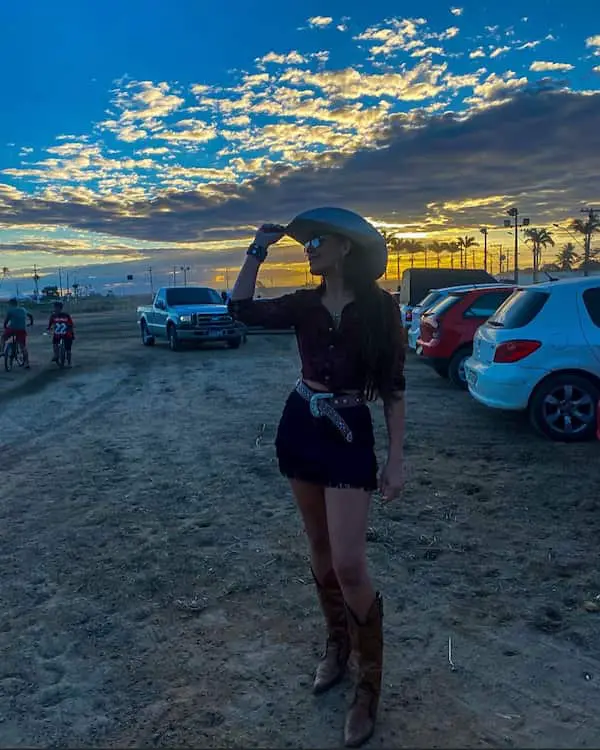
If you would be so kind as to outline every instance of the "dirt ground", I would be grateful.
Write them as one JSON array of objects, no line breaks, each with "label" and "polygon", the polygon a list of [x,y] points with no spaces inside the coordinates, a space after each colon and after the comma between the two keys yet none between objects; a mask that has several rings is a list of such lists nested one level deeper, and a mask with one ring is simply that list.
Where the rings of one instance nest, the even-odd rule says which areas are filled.
[{"label": "dirt ground", "polygon": [[[278,474],[272,443],[282,406],[298,372],[295,343],[291,335],[254,336],[238,351],[217,348],[170,353],[165,346],[141,347],[134,314],[79,315],[73,369],[62,371],[50,364],[49,340],[32,331],[32,371],[0,372],[0,440],[4,470],[0,493],[0,747],[341,747],[344,712],[351,693],[349,680],[320,699],[310,693],[313,669],[323,643],[323,629],[309,572],[306,542],[285,481]],[[600,740],[599,614],[583,606],[600,593],[599,555],[600,523],[598,443],[572,447],[537,439],[522,417],[488,412],[409,356],[408,364],[407,487],[404,499],[386,508],[374,503],[368,541],[372,573],[384,596],[385,672],[379,723],[370,747],[597,747]],[[374,407],[381,457],[385,455],[385,431],[380,407]]]}]

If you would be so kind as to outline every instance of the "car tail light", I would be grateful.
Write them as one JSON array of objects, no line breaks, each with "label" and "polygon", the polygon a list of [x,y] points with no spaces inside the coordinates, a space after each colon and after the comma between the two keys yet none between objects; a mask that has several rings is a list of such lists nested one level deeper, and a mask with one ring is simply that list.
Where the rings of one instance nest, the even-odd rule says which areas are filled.
[{"label": "car tail light", "polygon": [[494,357],[494,362],[499,363],[512,363],[517,362],[525,358],[540,348],[542,342],[533,340],[516,340],[502,343],[496,349]]},{"label": "car tail light", "polygon": [[426,316],[424,322],[430,327],[432,339],[439,339],[441,335],[440,325],[441,323],[440,319],[435,316]]}]

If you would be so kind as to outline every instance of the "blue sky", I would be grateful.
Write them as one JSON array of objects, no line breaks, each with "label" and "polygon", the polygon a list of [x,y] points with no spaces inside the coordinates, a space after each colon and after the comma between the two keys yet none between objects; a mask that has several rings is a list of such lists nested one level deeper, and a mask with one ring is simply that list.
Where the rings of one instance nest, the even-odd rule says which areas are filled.
[{"label": "blue sky", "polygon": [[[197,280],[213,281],[226,269],[238,266],[254,226],[264,220],[288,222],[299,209],[333,202],[363,212],[378,223],[406,235],[434,239],[501,226],[504,208],[516,201],[539,225],[565,221],[587,203],[598,203],[600,85],[600,26],[588,0],[445,4],[439,1],[358,3],[190,2],[32,2],[7,5],[0,12],[0,39],[6,63],[2,72],[3,112],[0,122],[0,252],[11,279],[26,275],[33,262],[50,275],[59,265],[92,270],[100,285],[118,283],[131,271],[138,277],[149,264],[165,269],[180,261],[192,264]],[[294,281],[302,272],[302,253],[292,245],[283,248],[271,272]]]}]

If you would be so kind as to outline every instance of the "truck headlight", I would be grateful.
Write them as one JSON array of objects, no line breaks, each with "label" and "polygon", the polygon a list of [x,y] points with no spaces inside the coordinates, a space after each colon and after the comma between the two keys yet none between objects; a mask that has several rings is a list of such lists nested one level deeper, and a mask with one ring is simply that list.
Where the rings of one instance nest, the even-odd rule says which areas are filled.
[{"label": "truck headlight", "polygon": [[190,315],[180,315],[179,318],[180,322],[185,323],[191,323],[192,321],[192,316]]}]

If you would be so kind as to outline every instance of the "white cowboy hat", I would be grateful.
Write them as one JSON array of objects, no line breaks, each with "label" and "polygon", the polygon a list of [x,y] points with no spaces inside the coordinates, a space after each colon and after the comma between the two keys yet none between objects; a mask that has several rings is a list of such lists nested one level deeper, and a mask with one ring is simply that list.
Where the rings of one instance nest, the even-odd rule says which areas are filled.
[{"label": "white cowboy hat", "polygon": [[375,227],[358,214],[346,209],[335,207],[320,207],[303,212],[294,218],[286,228],[286,233],[300,243],[304,244],[316,236],[330,234],[338,234],[351,240],[355,248],[363,252],[365,265],[365,273],[369,273],[373,279],[378,279],[384,274],[388,260],[387,246],[384,238]]}]

